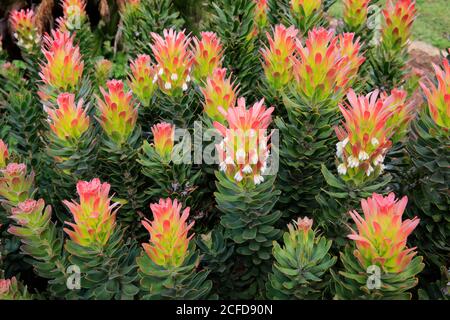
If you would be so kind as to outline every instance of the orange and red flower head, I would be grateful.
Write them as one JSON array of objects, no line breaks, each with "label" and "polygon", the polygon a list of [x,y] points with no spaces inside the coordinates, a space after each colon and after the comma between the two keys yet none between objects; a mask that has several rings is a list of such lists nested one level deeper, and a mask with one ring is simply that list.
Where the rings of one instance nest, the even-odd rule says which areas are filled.
[{"label": "orange and red flower head", "polygon": [[223,109],[226,112],[230,107],[234,107],[236,102],[236,96],[238,92],[238,87],[231,80],[231,76],[226,79],[226,74],[227,70],[225,68],[221,69],[215,69],[210,77],[207,78],[203,88],[200,89],[204,98],[204,111],[211,120],[223,123],[225,122],[225,117],[219,110]]},{"label": "orange and red flower head", "polygon": [[154,93],[158,86],[156,82],[157,82],[157,71],[155,67],[152,63],[150,56],[144,54],[140,54],[130,65],[131,73],[129,76],[129,86],[130,88],[136,96],[145,106],[149,106]]},{"label": "orange and red flower head", "polygon": [[371,197],[361,200],[361,206],[364,214],[364,218],[359,215],[357,211],[351,211],[350,214],[356,225],[357,230],[351,230],[352,232],[348,237],[356,242],[356,248],[354,254],[363,268],[367,268],[372,265],[378,265],[384,272],[391,273],[398,273],[403,271],[409,264],[414,256],[416,255],[415,248],[407,248],[407,238],[417,226],[420,223],[418,218],[409,219],[402,221],[402,216],[408,201],[406,196],[399,200],[395,200],[395,194],[391,193],[385,197],[379,194],[374,193]]},{"label": "orange and red flower head", "polygon": [[384,19],[382,24],[381,37],[381,41],[383,45],[388,51],[392,51],[394,53],[402,50],[408,42],[411,32],[413,23],[415,19],[417,11],[415,5],[415,0],[398,0],[395,2],[388,0],[385,9],[382,11]]},{"label": "orange and red flower head", "polygon": [[153,134],[154,142],[154,147],[159,156],[167,161],[170,161],[174,144],[175,126],[168,123],[163,122],[155,125],[151,129]]},{"label": "orange and red flower head", "polygon": [[111,80],[107,82],[107,92],[103,88],[99,88],[104,98],[97,97],[99,114],[98,116],[100,124],[109,138],[113,140],[116,144],[120,145],[126,141],[132,133],[135,127],[138,115],[138,104],[134,101],[131,91],[125,92],[123,82],[119,80]]},{"label": "orange and red flower head", "polygon": [[353,30],[356,30],[362,27],[366,23],[368,15],[368,9],[370,0],[343,0],[344,10],[343,19],[345,24]]},{"label": "orange and red flower head", "polygon": [[108,241],[116,226],[116,214],[119,204],[117,203],[111,203],[111,198],[109,197],[110,185],[107,183],[102,183],[97,177],[89,182],[80,180],[77,184],[77,192],[79,196],[79,202],[65,200],[63,202],[73,215],[74,222],[64,222],[73,229],[65,228],[63,229],[75,243],[85,247],[103,247]]},{"label": "orange and red flower head", "polygon": [[450,130],[450,64],[447,59],[443,59],[443,66],[442,70],[439,66],[433,64],[437,80],[437,85],[433,82],[429,80],[420,83],[422,89],[426,96],[428,104],[429,113],[436,124],[446,130]]},{"label": "orange and red flower head", "polygon": [[246,107],[245,98],[240,98],[237,103],[237,107],[230,107],[227,112],[222,111],[228,124],[228,128],[218,122],[214,122],[214,126],[224,138],[222,142],[216,146],[218,152],[220,164],[220,171],[223,171],[229,178],[237,183],[250,183],[257,185],[264,181],[263,174],[266,172],[270,146],[268,143],[269,137],[266,132],[268,127],[271,122],[271,114],[274,109],[273,107],[266,109],[264,105],[264,99],[256,103],[248,109]]},{"label": "orange and red flower head", "polygon": [[69,143],[75,141],[81,137],[83,133],[87,131],[89,127],[89,119],[83,107],[83,99],[79,100],[78,104],[75,103],[75,98],[74,94],[67,93],[63,93],[58,96],[57,101],[58,109],[46,108],[49,118],[50,127],[54,134],[60,139]]},{"label": "orange and red flower head", "polygon": [[189,82],[191,81],[191,69],[193,61],[192,53],[189,49],[191,39],[183,32],[185,31],[178,32],[173,29],[164,29],[162,38],[159,34],[152,33],[153,43],[151,46],[152,51],[156,61],[156,67],[157,71],[155,78],[160,87],[161,91],[171,96],[179,96],[188,89]]},{"label": "orange and red flower head", "polygon": [[352,34],[344,34],[339,37],[334,35],[334,31],[321,28],[310,30],[304,46],[298,38],[297,41],[297,49],[298,59],[295,60],[294,67],[294,73],[298,91],[307,99],[318,103],[331,99],[336,102],[340,101],[341,97],[354,81],[357,72],[364,59],[359,51],[360,47],[357,39],[355,42]]},{"label": "orange and red flower head", "polygon": [[293,77],[293,69],[294,59],[293,59],[296,47],[296,42],[298,31],[294,26],[287,28],[282,25],[276,25],[273,31],[273,37],[268,33],[266,33],[269,46],[264,46],[261,50],[263,58],[263,68],[268,85],[275,90],[280,90],[289,84]]},{"label": "orange and red flower head", "polygon": [[200,82],[204,81],[207,77],[211,76],[214,70],[221,67],[223,53],[223,49],[220,40],[214,32],[201,32],[201,39],[199,40],[196,38],[193,39],[194,46],[193,47],[193,58],[194,58],[192,75],[194,80]]},{"label": "orange and red flower head", "polygon": [[17,45],[27,51],[31,51],[34,47],[39,47],[41,39],[37,28],[35,24],[35,14],[33,10],[29,9],[23,9],[21,10],[16,10],[12,11],[9,19],[12,29],[14,33],[14,37],[17,41]]},{"label": "orange and red flower head", "polygon": [[339,141],[336,146],[337,150],[336,154],[339,162],[338,168],[338,172],[344,180],[350,180],[355,184],[359,185],[379,175],[384,169],[383,162],[387,152],[393,143],[389,140],[392,134],[392,128],[387,126],[387,120],[392,115],[391,104],[393,99],[378,99],[378,91],[371,92],[366,96],[357,96],[353,90],[350,90],[347,96],[349,103],[348,105],[338,105],[344,117],[343,127],[336,127],[335,130]]},{"label": "orange and red flower head", "polygon": [[44,41],[43,52],[46,60],[41,66],[40,76],[44,84],[59,92],[74,92],[79,85],[83,74],[84,63],[83,63],[79,47],[73,44],[74,37],[69,34],[71,33],[52,30],[51,34],[46,34],[44,37]]},{"label": "orange and red flower head", "polygon": [[142,221],[143,226],[147,229],[150,235],[150,242],[143,244],[144,251],[155,264],[165,267],[178,267],[182,265],[188,254],[189,242],[194,235],[187,236],[189,231],[195,222],[188,224],[187,220],[189,216],[190,207],[188,207],[181,211],[182,205],[176,199],[172,201],[169,197],[168,199],[160,199],[158,203],[154,203],[150,205],[151,210],[153,214],[153,221],[147,220]]}]

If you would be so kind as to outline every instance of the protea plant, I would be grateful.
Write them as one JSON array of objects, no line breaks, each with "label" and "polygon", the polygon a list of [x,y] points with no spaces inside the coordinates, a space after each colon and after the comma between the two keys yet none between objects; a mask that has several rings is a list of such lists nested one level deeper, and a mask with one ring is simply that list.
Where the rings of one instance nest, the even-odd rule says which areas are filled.
[{"label": "protea plant", "polygon": [[135,60],[131,61],[130,66],[131,73],[129,76],[129,86],[133,93],[139,100],[141,104],[145,107],[151,106],[151,102],[154,96],[155,91],[158,87],[157,83],[157,72],[156,68],[152,63],[150,56],[144,54],[140,54]]},{"label": "protea plant", "polygon": [[408,95],[406,91],[401,89],[394,88],[389,96],[385,93],[383,98],[390,102],[384,102],[388,105],[391,112],[391,116],[387,119],[386,124],[387,128],[392,128],[393,134],[391,137],[392,142],[394,145],[399,142],[403,140],[409,131],[410,124],[412,120],[416,117],[417,113],[417,109],[412,99],[408,99]]},{"label": "protea plant", "polygon": [[117,80],[109,80],[107,84],[108,91],[100,89],[104,99],[98,98],[98,120],[102,128],[104,133],[101,139],[101,144],[99,156],[101,170],[99,170],[104,178],[109,180],[117,198],[124,204],[120,219],[129,223],[133,223],[134,228],[138,226],[138,217],[135,211],[142,208],[146,197],[140,190],[145,184],[143,177],[139,175],[140,167],[136,161],[141,143],[141,129],[137,123],[139,105],[132,96],[132,91],[126,91],[123,81]]},{"label": "protea plant", "polygon": [[133,99],[131,91],[125,92],[124,83],[120,80],[111,80],[107,82],[107,91],[102,88],[100,90],[104,99],[97,97],[98,107],[98,120],[105,133],[110,140],[119,146],[127,141],[133,132],[135,128],[138,115],[138,105]]},{"label": "protea plant", "polygon": [[67,263],[66,258],[62,253],[62,244],[63,246],[62,234],[56,229],[56,225],[51,220],[52,211],[50,206],[46,206],[43,199],[36,200],[29,199],[18,204],[17,207],[12,208],[10,218],[16,223],[8,228],[9,233],[19,238],[22,242],[21,251],[26,256],[32,257],[31,263],[34,267],[35,272],[40,276],[49,280],[49,289],[53,297],[63,298],[68,292],[66,282],[69,275],[66,272]]},{"label": "protea plant", "polygon": [[122,230],[116,225],[116,217],[119,207],[119,203],[111,203],[111,198],[109,194],[110,188],[109,183],[103,183],[96,178],[90,181],[78,181],[77,186],[77,191],[79,195],[79,202],[65,200],[64,203],[73,215],[74,222],[65,221],[68,227],[63,229],[71,240],[67,240],[64,247],[69,254],[68,260],[71,264],[79,266],[82,273],[81,278],[81,288],[80,297],[90,299],[127,299],[132,298],[138,293],[138,288],[133,284],[137,276],[133,261],[136,255],[135,245],[129,240],[125,241]]},{"label": "protea plant", "polygon": [[372,51],[369,61],[371,66],[370,73],[372,87],[376,86],[385,91],[399,86],[404,82],[407,71],[405,66],[408,59],[407,46],[411,32],[413,23],[417,13],[415,6],[415,0],[400,0],[396,1],[388,0],[383,11],[381,38],[379,46]]},{"label": "protea plant", "polygon": [[[44,108],[48,116],[47,120],[49,127],[46,137],[46,152],[49,157],[49,162],[51,165],[48,171],[51,176],[52,181],[51,186],[51,199],[53,203],[57,204],[64,199],[73,196],[73,185],[80,179],[84,178],[91,172],[95,165],[97,140],[95,138],[96,130],[91,126],[89,117],[83,99],[75,103],[75,95],[68,93],[60,93],[56,100],[56,107],[48,106]],[[54,205],[58,216],[64,221],[66,217],[62,216],[63,210],[60,206]]]},{"label": "protea plant", "polygon": [[40,45],[41,41],[41,37],[35,24],[35,12],[31,9],[23,9],[21,10],[15,10],[11,12],[9,20],[18,46],[27,54],[32,55],[36,54],[39,50]]},{"label": "protea plant", "polygon": [[302,34],[305,34],[315,26],[325,25],[325,20],[323,16],[323,7],[322,0],[289,0],[290,8],[288,16],[286,17],[288,22],[295,25],[299,29]]},{"label": "protea plant", "polygon": [[224,138],[222,142],[216,146],[219,156],[219,169],[216,173],[217,180],[216,185],[218,189],[215,193],[218,209],[222,212],[221,223],[225,230],[225,236],[233,241],[236,246],[237,260],[235,264],[236,271],[232,274],[236,287],[236,296],[244,297],[248,295],[263,294],[265,278],[270,269],[272,241],[278,239],[281,233],[275,226],[282,213],[272,210],[280,193],[274,187],[275,174],[268,175],[269,137],[264,134],[271,121],[271,115],[273,108],[266,109],[262,99],[247,110],[244,98],[240,98],[236,107],[230,107],[227,112],[222,112],[226,117],[228,128],[218,122],[214,122],[214,126]]},{"label": "protea plant", "polygon": [[74,37],[67,32],[58,31],[52,30],[51,34],[46,34],[44,37],[43,52],[46,60],[42,62],[40,76],[43,83],[39,88],[39,94],[42,101],[54,103],[59,93],[67,92],[81,95],[86,89],[81,88],[82,79],[84,67],[84,63],[78,46],[74,45]]},{"label": "protea plant", "polygon": [[283,100],[287,113],[287,117],[278,117],[275,122],[283,137],[280,148],[281,162],[279,177],[279,187],[283,192],[284,196],[279,199],[285,214],[297,213],[300,208],[310,215],[317,205],[315,197],[325,182],[319,172],[323,163],[328,165],[332,163],[332,157],[335,138],[332,126],[337,124],[340,116],[337,106],[348,88],[354,83],[360,65],[365,61],[361,53],[359,41],[350,33],[335,36],[332,30],[318,28],[310,31],[304,45],[297,38],[297,57],[294,63],[294,80],[288,91],[283,96]]},{"label": "protea plant", "polygon": [[336,146],[337,150],[336,153],[339,163],[337,169],[342,179],[356,186],[360,186],[377,177],[384,169],[383,161],[388,151],[392,144],[390,138],[392,134],[392,128],[387,126],[387,121],[393,112],[390,109],[393,99],[378,99],[378,91],[370,92],[367,96],[357,96],[353,90],[350,90],[347,96],[349,103],[347,106],[341,105],[339,107],[345,120],[343,127],[336,127],[335,130],[339,141]]},{"label": "protea plant", "polygon": [[95,71],[94,74],[95,82],[99,87],[105,83],[109,80],[112,74],[112,70],[114,65],[111,61],[103,58],[97,60],[94,67]]},{"label": "protea plant", "polygon": [[313,220],[306,217],[303,217],[288,225],[288,231],[283,234],[283,247],[274,242],[273,253],[275,260],[267,284],[267,296],[271,299],[316,299],[324,297],[325,290],[329,283],[330,277],[327,273],[336,261],[336,257],[332,257],[329,253],[332,242],[319,235],[317,231],[312,229]]},{"label": "protea plant", "polygon": [[214,32],[201,32],[201,36],[200,40],[194,36],[193,41],[194,45],[192,49],[194,62],[193,63],[193,69],[192,73],[193,79],[200,84],[204,81],[209,77],[213,75],[214,70],[221,67],[222,61],[223,49],[220,40]]},{"label": "protea plant", "polygon": [[206,278],[209,272],[205,270],[200,271],[196,270],[199,264],[199,256],[192,240],[193,234],[187,235],[194,223],[187,224],[190,208],[188,207],[181,211],[182,204],[175,200],[167,199],[159,199],[159,203],[154,203],[150,205],[153,215],[153,221],[147,220],[142,221],[143,226],[147,229],[150,235],[150,243],[144,243],[142,252],[138,260],[141,289],[145,292],[144,299],[203,299],[208,297],[212,284]]},{"label": "protea plant", "polygon": [[298,31],[293,25],[288,28],[280,24],[275,26],[273,30],[273,38],[268,32],[266,33],[268,44],[261,49],[261,53],[263,58],[263,67],[266,80],[268,87],[274,91],[284,90],[293,79],[293,69],[294,55],[296,47],[296,42]]},{"label": "protea plant", "polygon": [[422,257],[414,257],[416,253],[416,247],[407,248],[407,238],[420,222],[417,217],[402,221],[402,217],[408,201],[406,196],[399,200],[395,200],[395,193],[390,193],[387,197],[374,193],[371,197],[361,200],[361,206],[364,214],[364,218],[356,211],[350,211],[350,215],[356,224],[357,230],[351,229],[351,234],[347,237],[355,242],[340,255],[345,270],[339,272],[339,276],[335,275],[336,283],[336,298],[341,299],[410,299],[412,295],[407,291],[417,285],[418,280],[415,276],[423,270]]},{"label": "protea plant", "polygon": [[176,197],[186,202],[195,204],[192,198],[197,193],[193,194],[196,189],[201,172],[192,168],[192,165],[176,160],[179,147],[183,147],[183,140],[174,150],[175,129],[175,125],[164,122],[161,122],[154,125],[151,129],[153,136],[153,143],[144,142],[142,148],[142,152],[138,161],[142,166],[142,173],[153,181],[147,192],[152,199],[156,200],[162,197]]},{"label": "protea plant", "polygon": [[239,91],[238,87],[233,80],[233,83],[230,76],[226,78],[227,69],[223,68],[214,70],[211,76],[209,76],[204,84],[200,89],[203,95],[204,101],[203,105],[204,109],[204,112],[211,121],[217,121],[221,123],[225,123],[225,118],[220,111],[221,108],[226,112],[230,107],[234,107],[236,103],[236,97]]},{"label": "protea plant", "polygon": [[448,267],[448,259],[450,252],[449,240],[450,224],[448,213],[450,209],[449,180],[450,169],[448,165],[450,158],[450,65],[448,59],[443,59],[442,66],[434,65],[436,81],[427,79],[421,82],[421,86],[426,98],[427,105],[412,124],[412,135],[407,147],[412,161],[412,167],[409,194],[420,217],[425,227],[420,229],[417,235],[421,249],[428,259],[438,267]]},{"label": "protea plant", "polygon": [[5,168],[0,170],[0,200],[3,206],[12,207],[16,206],[20,203],[31,197],[34,191],[33,187],[34,181],[34,172],[27,174],[27,166],[22,163],[9,163]]},{"label": "protea plant", "polygon": [[19,281],[14,277],[10,279],[0,279],[0,300],[30,300],[34,297],[28,293],[27,287],[25,286]]},{"label": "protea plant", "polygon": [[322,169],[323,177],[328,186],[315,197],[321,208],[316,211],[316,216],[319,223],[326,231],[328,237],[334,239],[338,246],[344,245],[343,231],[349,217],[343,213],[354,207],[360,199],[368,196],[375,191],[382,192],[391,179],[391,174],[383,173],[385,168],[384,160],[392,145],[391,138],[395,132],[401,128],[401,123],[392,124],[387,121],[399,104],[393,95],[386,98],[378,97],[378,91],[372,92],[365,96],[358,96],[351,89],[347,95],[348,105],[339,104],[344,120],[341,127],[336,126],[335,129],[338,140],[336,147],[336,158],[337,176],[332,174],[324,165]]}]

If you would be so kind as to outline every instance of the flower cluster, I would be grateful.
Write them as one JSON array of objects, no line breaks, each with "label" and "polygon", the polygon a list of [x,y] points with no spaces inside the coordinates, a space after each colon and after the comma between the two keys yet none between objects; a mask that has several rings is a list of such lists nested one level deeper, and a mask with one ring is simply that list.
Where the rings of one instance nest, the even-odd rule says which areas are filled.
[{"label": "flower cluster", "polygon": [[356,242],[356,249],[354,253],[360,264],[365,269],[372,265],[378,265],[385,273],[398,273],[403,271],[409,264],[416,253],[414,248],[406,248],[407,238],[419,223],[419,219],[416,217],[411,220],[409,219],[402,221],[402,216],[405,210],[408,200],[406,196],[399,201],[395,199],[395,194],[391,193],[385,197],[379,194],[374,193],[371,197],[361,200],[361,206],[364,214],[364,218],[359,215],[357,211],[349,212],[356,225],[357,231],[352,230],[352,233],[348,237]]},{"label": "flower cluster", "polygon": [[443,69],[433,64],[437,80],[437,86],[432,81],[422,82],[420,84],[426,96],[428,104],[429,111],[432,118],[436,124],[448,130],[450,127],[450,64],[447,59],[443,59]]},{"label": "flower cluster", "polygon": [[385,8],[383,11],[384,20],[383,20],[381,40],[384,47],[390,52],[400,52],[406,45],[411,33],[412,25],[416,15],[415,0],[399,0],[394,4],[392,0],[388,0]]},{"label": "flower cluster", "polygon": [[168,123],[163,122],[155,125],[151,129],[153,134],[154,142],[154,146],[156,151],[161,158],[167,160],[165,161],[170,161],[174,144],[175,126]]},{"label": "flower cluster", "polygon": [[69,201],[67,200],[63,201],[72,214],[74,219],[74,223],[64,222],[74,230],[66,228],[63,229],[75,243],[85,247],[103,247],[108,241],[116,225],[116,213],[118,209],[118,203],[111,204],[111,198],[109,197],[110,185],[107,183],[101,183],[99,179],[95,178],[89,182],[80,180],[77,184],[77,191],[80,200],[78,204],[75,200]]},{"label": "flower cluster", "polygon": [[343,17],[344,22],[350,29],[355,30],[359,29],[366,23],[368,15],[368,7],[371,0],[344,0],[343,2],[344,6],[344,10]]},{"label": "flower cluster", "polygon": [[336,155],[339,161],[338,169],[338,173],[346,180],[352,181],[356,185],[363,183],[379,175],[384,169],[383,161],[385,156],[391,145],[390,137],[392,130],[386,124],[388,118],[392,113],[391,108],[392,99],[378,99],[378,91],[371,92],[366,96],[357,96],[353,90],[350,90],[347,96],[349,102],[348,106],[338,105],[345,119],[343,127],[336,127],[335,129],[338,139]]},{"label": "flower cluster", "polygon": [[207,77],[211,76],[214,70],[221,67],[223,53],[223,49],[220,40],[214,32],[201,32],[201,41],[194,37],[193,41],[194,45],[193,50],[193,71],[192,73],[193,79],[200,82],[205,80]]},{"label": "flower cluster", "polygon": [[[303,232],[304,233],[308,233],[311,229],[312,231],[313,219],[309,219],[309,218],[305,216],[304,218],[300,218],[300,216],[295,223],[295,228],[298,230]],[[294,229],[294,225],[289,224],[288,227],[291,233],[292,233]]]},{"label": "flower cluster", "polygon": [[296,47],[296,42],[298,31],[294,26],[287,28],[282,25],[276,25],[273,31],[273,37],[268,33],[266,33],[269,46],[270,47],[264,46],[261,50],[264,62],[263,63],[263,68],[268,85],[275,90],[280,90],[290,83],[293,77],[293,58]]},{"label": "flower cluster", "polygon": [[151,33],[154,42],[151,46],[152,51],[156,61],[157,62],[156,67],[157,72],[154,76],[154,81],[158,83],[161,90],[165,93],[171,96],[178,96],[188,89],[188,85],[191,80],[191,68],[193,61],[192,53],[189,49],[189,47],[191,40],[188,36],[186,36],[184,31],[178,32],[172,29],[165,29],[163,32],[163,37],[155,33]]},{"label": "flower cluster", "polygon": [[149,106],[154,93],[158,86],[156,83],[157,78],[155,78],[156,74],[156,68],[152,65],[150,56],[144,54],[140,54],[135,60],[131,62],[130,67],[131,71],[129,83],[129,87],[144,106]]},{"label": "flower cluster", "polygon": [[68,143],[75,142],[81,137],[83,133],[87,131],[89,127],[89,118],[83,108],[83,99],[79,100],[78,104],[75,103],[75,98],[74,94],[67,93],[63,93],[58,96],[57,101],[58,109],[46,108],[49,118],[48,120],[52,131],[59,139]]},{"label": "flower cluster", "polygon": [[[73,44],[74,38],[68,32],[64,32],[52,30],[51,35],[49,34],[45,35],[43,52],[46,60],[41,66],[41,70],[40,75],[43,82],[52,89],[61,92],[72,92],[77,88],[81,80],[83,72],[84,64],[81,56],[79,47]],[[40,94],[42,99],[46,101],[46,92],[41,91]]]},{"label": "flower cluster", "polygon": [[269,153],[268,137],[266,131],[271,121],[271,114],[274,109],[273,107],[266,109],[264,105],[264,99],[256,103],[247,110],[244,98],[240,98],[237,103],[237,107],[230,107],[227,112],[221,110],[226,119],[228,124],[228,128],[218,122],[214,122],[214,126],[224,138],[222,142],[216,146],[219,155],[220,165],[220,170],[224,172],[230,179],[234,179],[238,183],[247,183],[248,180],[256,185],[264,181],[263,175],[267,169],[267,161]]},{"label": "flower cluster", "polygon": [[27,175],[27,168],[25,164],[9,163],[5,168],[0,170],[0,197],[6,200],[11,205],[15,206],[19,203],[24,201],[29,198],[30,194],[31,194],[34,181],[34,173],[32,172]]},{"label": "flower cluster", "polygon": [[27,51],[30,51],[34,48],[39,46],[41,39],[37,29],[34,23],[35,15],[34,11],[30,9],[22,10],[15,10],[11,12],[10,18],[10,22],[12,29],[14,33],[14,37],[17,41],[17,45]]},{"label": "flower cluster", "polygon": [[138,106],[133,99],[131,91],[125,93],[123,81],[118,80],[111,80],[107,82],[108,93],[102,87],[100,90],[103,96],[103,100],[99,97],[97,97],[98,102],[99,120],[100,124],[105,132],[116,144],[120,145],[126,141],[133,131],[136,124],[138,113]]},{"label": "flower cluster", "polygon": [[6,143],[1,139],[0,140],[0,169],[2,169],[7,165],[7,161],[9,157],[8,147]]},{"label": "flower cluster", "polygon": [[142,222],[143,226],[147,229],[150,235],[150,243],[144,243],[143,247],[146,253],[155,264],[166,267],[178,267],[182,265],[188,254],[189,241],[193,236],[188,237],[188,231],[193,227],[194,222],[188,225],[187,220],[189,216],[190,207],[186,207],[181,213],[181,204],[176,199],[173,201],[170,198],[166,199],[160,199],[158,203],[153,203],[150,206],[154,219],[150,221],[146,219]]},{"label": "flower cluster", "polygon": [[218,110],[222,109],[226,112],[230,107],[234,107],[236,102],[236,97],[238,90],[236,85],[231,82],[231,76],[226,79],[226,68],[221,69],[215,69],[210,77],[207,78],[203,88],[200,89],[204,97],[204,111],[211,120],[223,123],[225,122],[225,116]]},{"label": "flower cluster", "polygon": [[310,101],[318,103],[331,99],[339,101],[341,97],[350,86],[357,74],[358,68],[365,61],[361,54],[359,40],[354,41],[354,35],[350,33],[341,35],[339,37],[335,36],[333,31],[322,28],[310,30],[308,36],[305,42],[305,47],[297,38],[297,49],[298,57],[294,63],[294,73],[298,91],[306,98]]},{"label": "flower cluster", "polygon": [[87,21],[86,4],[86,0],[62,0],[61,5],[63,12],[63,16],[57,20],[58,24],[58,28],[62,31],[72,31],[80,29],[83,24]]}]

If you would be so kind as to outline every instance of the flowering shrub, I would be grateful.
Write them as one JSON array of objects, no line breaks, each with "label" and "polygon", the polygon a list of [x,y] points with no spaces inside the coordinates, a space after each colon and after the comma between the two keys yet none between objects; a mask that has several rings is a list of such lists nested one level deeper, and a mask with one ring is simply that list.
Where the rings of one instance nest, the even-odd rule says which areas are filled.
[{"label": "flowering shrub", "polygon": [[64,0],[33,2],[33,9],[19,8],[8,13],[6,30],[0,40],[0,299],[102,300],[107,299],[231,299],[382,299],[443,298],[448,277],[450,244],[449,201],[450,152],[450,61],[447,56],[419,77],[409,69],[411,33],[417,12],[415,0],[342,0],[342,18],[330,19],[333,0],[238,0],[196,1],[147,0],[119,1]]}]

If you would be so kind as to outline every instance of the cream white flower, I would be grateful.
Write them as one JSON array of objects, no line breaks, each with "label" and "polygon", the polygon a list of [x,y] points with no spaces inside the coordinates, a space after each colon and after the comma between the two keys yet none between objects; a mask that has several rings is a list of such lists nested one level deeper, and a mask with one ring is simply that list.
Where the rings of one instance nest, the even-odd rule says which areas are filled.
[{"label": "cream white flower", "polygon": [[225,163],[228,165],[234,165],[234,160],[229,156],[227,156],[225,160]]},{"label": "cream white flower", "polygon": [[240,182],[243,178],[240,172],[239,171],[235,174],[234,179],[238,182]]},{"label": "cream white flower", "polygon": [[247,174],[252,173],[252,169],[250,165],[248,163],[243,169],[242,171]]},{"label": "cream white flower", "polygon": [[164,74],[164,69],[162,68],[160,68],[158,72],[158,76],[159,74],[160,76]]},{"label": "cream white flower", "polygon": [[351,168],[355,168],[359,166],[359,161],[356,157],[350,156],[349,156],[347,160],[348,164],[348,167]]},{"label": "cream white flower", "polygon": [[170,82],[166,82],[165,84],[165,88],[166,90],[170,90],[172,87],[171,83]]},{"label": "cream white flower", "polygon": [[246,154],[244,149],[238,149],[236,153],[236,159],[238,163],[239,164],[243,164],[245,162],[245,158]]},{"label": "cream white flower", "polygon": [[191,80],[191,78],[189,74],[186,78],[186,82],[190,82]]},{"label": "cream white flower", "polygon": [[182,88],[183,91],[186,91],[188,88],[187,84],[185,83],[183,83]]},{"label": "cream white flower", "polygon": [[369,159],[369,155],[364,151],[360,151],[359,155],[358,157],[360,161],[363,161]]},{"label": "cream white flower", "polygon": [[158,79],[158,75],[156,73],[153,78],[152,84],[153,82],[153,84],[156,83]]},{"label": "cream white flower", "polygon": [[383,163],[384,159],[384,158],[381,154],[379,155],[373,160],[373,164],[376,166],[382,163]]},{"label": "cream white flower", "polygon": [[339,174],[344,175],[347,173],[347,168],[345,164],[343,163],[339,164],[339,165],[337,169]]},{"label": "cream white flower", "polygon": [[369,176],[371,175],[374,170],[374,169],[370,164],[368,168],[366,171],[366,175]]},{"label": "cream white flower", "polygon": [[176,81],[178,79],[178,75],[175,73],[174,72],[171,76],[171,80]]},{"label": "cream white flower", "polygon": [[341,158],[343,154],[343,145],[341,141],[337,143],[336,144],[336,156],[339,158]]},{"label": "cream white flower", "polygon": [[224,171],[222,172],[226,171],[227,167],[227,164],[225,162],[221,162],[219,165],[220,171]]},{"label": "cream white flower", "polygon": [[378,139],[375,137],[374,136],[371,140],[371,142],[373,146],[377,146],[379,143]]},{"label": "cream white flower", "polygon": [[255,185],[257,185],[263,182],[264,180],[263,176],[259,175],[255,175],[254,177],[254,181]]}]

